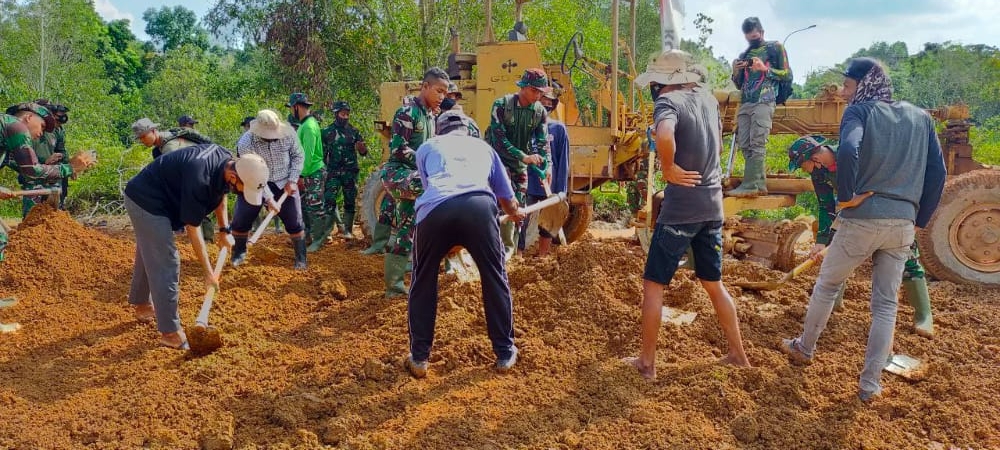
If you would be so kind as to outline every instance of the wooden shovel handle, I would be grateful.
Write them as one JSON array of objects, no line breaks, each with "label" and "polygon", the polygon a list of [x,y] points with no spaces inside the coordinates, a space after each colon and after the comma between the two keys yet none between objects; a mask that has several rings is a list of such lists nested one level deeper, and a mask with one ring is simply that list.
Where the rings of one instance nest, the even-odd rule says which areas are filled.
[{"label": "wooden shovel handle", "polygon": [[[257,242],[263,233],[267,226],[277,213],[272,210],[268,212],[263,221],[259,224],[258,228],[248,240],[249,244],[253,244]],[[279,211],[284,201],[287,199],[288,195],[287,191],[281,195],[276,203],[276,206]]]}]

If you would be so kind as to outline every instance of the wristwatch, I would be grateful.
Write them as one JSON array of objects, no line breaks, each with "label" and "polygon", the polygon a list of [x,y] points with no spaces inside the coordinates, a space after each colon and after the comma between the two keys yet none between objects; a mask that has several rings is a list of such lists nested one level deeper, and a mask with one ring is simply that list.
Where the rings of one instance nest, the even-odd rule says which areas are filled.
[{"label": "wristwatch", "polygon": [[219,232],[225,233],[227,234],[231,234],[231,226],[229,227],[219,227]]}]

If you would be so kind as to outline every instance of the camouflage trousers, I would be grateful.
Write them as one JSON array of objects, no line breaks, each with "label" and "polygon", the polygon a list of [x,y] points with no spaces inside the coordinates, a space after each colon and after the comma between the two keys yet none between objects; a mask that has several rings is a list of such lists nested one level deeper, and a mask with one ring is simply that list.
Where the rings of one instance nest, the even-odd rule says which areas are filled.
[{"label": "camouflage trousers", "polygon": [[526,202],[527,176],[527,171],[516,168],[506,167],[507,172],[511,181],[511,186],[515,196],[515,198],[520,206],[524,206]]},{"label": "camouflage trousers", "polygon": [[904,263],[903,280],[916,279],[925,279],[925,271],[919,261],[919,257],[920,255],[916,240],[915,239],[910,248],[911,252],[910,258]]},{"label": "camouflage trousers", "polygon": [[395,207],[395,202],[389,193],[387,191],[380,204],[379,215],[377,220],[379,224],[387,225],[391,227],[394,223]]},{"label": "camouflage trousers", "polygon": [[308,234],[310,232],[312,223],[316,223],[327,215],[327,211],[324,202],[324,185],[326,177],[326,169],[321,169],[311,175],[301,177],[303,184],[301,198],[304,224]]},{"label": "camouflage trousers", "polygon": [[388,246],[387,253],[403,256],[408,256],[412,249],[415,215],[415,200],[423,191],[418,172],[413,167],[391,161],[384,165],[380,175],[384,187],[395,203],[392,232]]},{"label": "camouflage trousers", "polygon": [[329,170],[325,179],[324,194],[324,200],[327,211],[332,214],[337,208],[337,198],[343,191],[343,198],[344,212],[348,214],[352,214],[356,213],[357,183],[358,172],[352,171]]}]

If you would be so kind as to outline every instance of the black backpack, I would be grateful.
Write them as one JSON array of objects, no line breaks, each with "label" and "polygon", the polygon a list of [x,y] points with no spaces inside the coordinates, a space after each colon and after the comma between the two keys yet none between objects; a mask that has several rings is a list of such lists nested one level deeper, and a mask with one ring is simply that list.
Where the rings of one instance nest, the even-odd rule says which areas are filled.
[{"label": "black backpack", "polygon": [[[781,105],[785,104],[787,99],[791,97],[793,93],[793,74],[789,63],[788,68],[789,75],[787,79],[778,82],[775,103]],[[777,45],[777,41],[766,41],[765,44],[769,61],[776,61],[783,55],[779,55],[779,50]],[[751,49],[749,48],[740,55],[740,59],[744,59]],[[788,64],[787,51],[785,57],[786,64]]]}]

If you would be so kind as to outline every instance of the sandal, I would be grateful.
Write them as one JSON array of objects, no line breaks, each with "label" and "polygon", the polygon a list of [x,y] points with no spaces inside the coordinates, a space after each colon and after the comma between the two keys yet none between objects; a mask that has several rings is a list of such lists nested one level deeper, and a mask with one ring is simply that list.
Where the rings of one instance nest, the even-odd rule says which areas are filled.
[{"label": "sandal", "polygon": [[155,319],[155,310],[152,303],[146,303],[144,304],[132,305],[133,309],[134,316],[137,322],[145,324],[152,323]]}]

